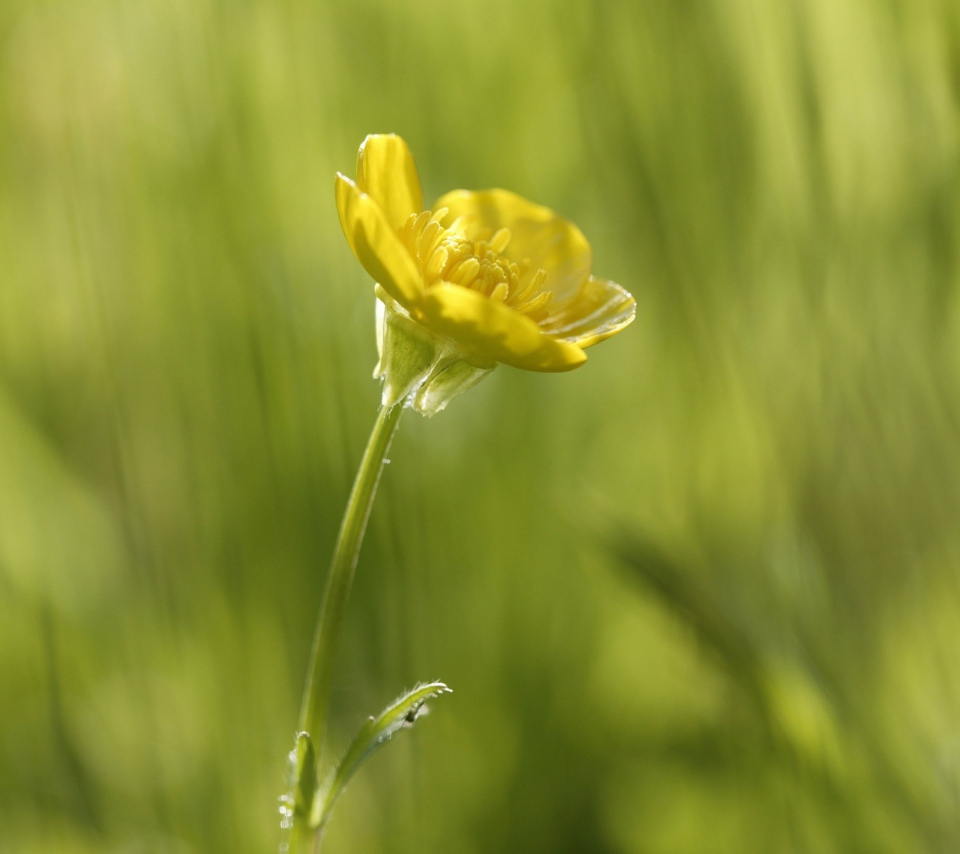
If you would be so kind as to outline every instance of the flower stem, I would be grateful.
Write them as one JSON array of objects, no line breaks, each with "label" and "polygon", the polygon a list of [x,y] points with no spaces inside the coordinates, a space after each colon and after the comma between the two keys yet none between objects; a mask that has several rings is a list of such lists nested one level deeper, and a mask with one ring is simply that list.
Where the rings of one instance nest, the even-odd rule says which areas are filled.
[{"label": "flower stem", "polygon": [[[348,501],[336,543],[315,633],[299,722],[299,731],[308,733],[313,741],[317,763],[320,763],[332,675],[333,660],[360,548],[387,453],[401,416],[404,403],[389,407],[381,407],[369,439]],[[302,818],[295,821],[293,840],[307,840],[312,834]]]}]

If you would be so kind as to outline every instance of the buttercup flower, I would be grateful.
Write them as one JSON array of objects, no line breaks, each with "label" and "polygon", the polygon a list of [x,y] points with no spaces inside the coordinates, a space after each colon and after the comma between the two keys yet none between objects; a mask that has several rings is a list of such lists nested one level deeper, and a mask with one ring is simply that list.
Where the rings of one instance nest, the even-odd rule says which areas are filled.
[{"label": "buttercup flower", "polygon": [[426,210],[416,167],[406,142],[397,135],[368,135],[359,149],[356,182],[337,172],[335,186],[340,222],[351,249],[376,283],[379,361],[373,375],[384,378],[383,402],[386,407],[404,400],[423,413],[431,416],[501,363],[532,371],[555,372],[574,369],[586,361],[585,349],[619,332],[635,318],[635,299],[618,284],[591,276],[592,249],[578,228],[553,212],[502,189],[448,192]]}]

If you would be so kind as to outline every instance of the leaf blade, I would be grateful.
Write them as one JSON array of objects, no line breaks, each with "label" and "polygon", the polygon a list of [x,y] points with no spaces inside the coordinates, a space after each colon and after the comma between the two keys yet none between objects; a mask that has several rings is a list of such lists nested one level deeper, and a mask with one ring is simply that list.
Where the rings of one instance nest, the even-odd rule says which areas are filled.
[{"label": "leaf blade", "polygon": [[451,688],[438,681],[418,685],[387,706],[376,718],[372,717],[367,720],[356,735],[330,777],[329,783],[321,790],[314,806],[313,826],[320,828],[326,823],[337,800],[354,774],[367,759],[402,729],[411,727],[426,710],[426,701],[445,693],[451,693]]}]

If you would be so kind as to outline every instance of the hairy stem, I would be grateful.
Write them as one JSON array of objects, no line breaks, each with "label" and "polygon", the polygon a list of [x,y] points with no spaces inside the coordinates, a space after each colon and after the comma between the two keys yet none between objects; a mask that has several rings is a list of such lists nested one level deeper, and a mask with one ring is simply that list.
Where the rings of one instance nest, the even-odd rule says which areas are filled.
[{"label": "hairy stem", "polygon": [[[309,733],[315,747],[316,762],[320,763],[332,675],[333,660],[360,548],[388,449],[397,428],[403,407],[403,402],[391,407],[381,407],[366,447],[345,511],[336,543],[315,633],[299,722],[299,731]],[[288,851],[309,850],[311,840],[315,847],[319,842],[307,825],[308,817],[297,815],[294,820]]]}]

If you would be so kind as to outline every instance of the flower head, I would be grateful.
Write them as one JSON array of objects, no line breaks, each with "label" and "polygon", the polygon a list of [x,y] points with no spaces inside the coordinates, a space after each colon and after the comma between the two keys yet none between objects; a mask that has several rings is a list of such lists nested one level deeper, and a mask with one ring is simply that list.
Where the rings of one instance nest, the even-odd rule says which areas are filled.
[{"label": "flower head", "polygon": [[359,149],[356,182],[337,172],[336,197],[341,225],[352,251],[376,283],[380,359],[374,376],[384,378],[384,405],[406,400],[423,414],[433,414],[500,363],[532,371],[558,372],[574,369],[587,361],[584,349],[624,329],[635,316],[635,299],[618,284],[591,276],[592,256],[590,245],[576,226],[547,209],[506,190],[451,191],[426,210],[414,160],[404,139],[391,135],[369,135]]}]

